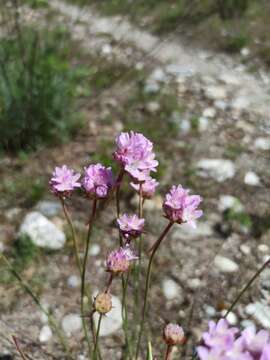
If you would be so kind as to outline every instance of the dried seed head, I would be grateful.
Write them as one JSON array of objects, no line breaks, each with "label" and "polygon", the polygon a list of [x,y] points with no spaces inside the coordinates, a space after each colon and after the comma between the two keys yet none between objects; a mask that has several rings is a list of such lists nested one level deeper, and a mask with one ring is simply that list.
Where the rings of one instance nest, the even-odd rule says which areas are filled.
[{"label": "dried seed head", "polygon": [[112,308],[112,296],[108,293],[99,293],[96,297],[94,303],[94,308],[97,312],[101,314],[105,314],[109,312]]},{"label": "dried seed head", "polygon": [[185,339],[183,328],[176,324],[169,324],[165,326],[163,336],[166,343],[168,345],[172,346],[177,345],[181,345],[184,343]]}]

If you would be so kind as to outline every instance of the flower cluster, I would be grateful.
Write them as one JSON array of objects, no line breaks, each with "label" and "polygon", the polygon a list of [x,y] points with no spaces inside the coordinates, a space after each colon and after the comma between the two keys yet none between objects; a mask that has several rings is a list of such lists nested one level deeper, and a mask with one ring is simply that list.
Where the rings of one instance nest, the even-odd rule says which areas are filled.
[{"label": "flower cluster", "polygon": [[117,222],[120,230],[123,236],[127,239],[135,238],[141,235],[141,234],[143,230],[145,221],[143,218],[139,218],[136,214],[130,215],[124,214],[117,219]]},{"label": "flower cluster", "polygon": [[270,335],[268,331],[262,330],[257,333],[252,327],[246,329],[241,332],[236,327],[230,327],[225,319],[220,319],[217,324],[211,321],[209,324],[209,330],[203,334],[203,346],[199,346],[197,349],[198,355],[200,360],[270,360]]},{"label": "flower cluster", "polygon": [[52,177],[50,181],[50,187],[53,193],[60,196],[64,196],[65,197],[70,195],[72,191],[76,189],[81,187],[80,181],[79,183],[80,174],[77,173],[76,174],[74,170],[69,168],[65,165],[61,166],[63,167],[56,167],[52,175]]},{"label": "flower cluster", "polygon": [[145,181],[141,184],[137,183],[131,183],[132,188],[138,193],[140,194],[140,188],[141,186],[142,197],[145,199],[149,199],[154,195],[156,188],[159,184],[160,183],[153,178],[149,176],[148,176]]},{"label": "flower cluster", "polygon": [[149,179],[149,175],[151,171],[156,171],[156,167],[158,166],[158,162],[155,158],[155,154],[153,151],[153,146],[152,142],[147,139],[143,134],[137,133],[131,131],[130,133],[122,133],[116,138],[116,142],[117,148],[114,154],[114,158],[120,163],[125,171],[134,179],[139,182],[143,182]]},{"label": "flower cluster", "polygon": [[176,186],[172,186],[169,193],[166,196],[163,206],[164,211],[166,216],[170,221],[180,223],[178,224],[187,223],[193,227],[197,227],[196,226],[195,220],[203,215],[203,211],[197,209],[202,200],[200,196],[196,195],[189,195],[189,190],[184,189],[181,185]]},{"label": "flower cluster", "polygon": [[111,168],[107,168],[100,164],[93,164],[86,168],[85,169],[85,173],[82,182],[83,187],[87,194],[90,196],[98,198],[105,198],[108,194],[113,185],[113,176]]},{"label": "flower cluster", "polygon": [[106,261],[106,265],[107,271],[114,275],[117,275],[128,271],[130,264],[131,261],[137,259],[137,257],[133,251],[129,246],[125,246],[127,247],[122,247],[117,250],[112,251],[108,256]]},{"label": "flower cluster", "polygon": [[166,343],[166,344],[170,346],[181,345],[184,343],[185,339],[184,332],[181,326],[178,326],[180,325],[169,323],[171,324],[166,325],[164,329],[163,336],[164,340]]}]

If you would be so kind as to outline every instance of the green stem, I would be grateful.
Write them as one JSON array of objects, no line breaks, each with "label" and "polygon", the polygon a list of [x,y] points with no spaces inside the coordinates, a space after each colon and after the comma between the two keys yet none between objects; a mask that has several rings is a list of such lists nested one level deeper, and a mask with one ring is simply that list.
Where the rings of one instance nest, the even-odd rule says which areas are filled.
[{"label": "green stem", "polygon": [[80,273],[80,276],[82,276],[82,267],[79,255],[79,251],[77,239],[75,231],[72,220],[67,208],[66,204],[63,198],[61,198],[61,202],[64,214],[67,221],[69,225],[71,231],[73,244],[75,252],[76,260],[78,269]]},{"label": "green stem", "polygon": [[[91,236],[93,222],[95,217],[97,205],[97,199],[94,199],[91,213],[88,226],[88,229],[86,241],[86,247],[84,255],[82,270],[81,277],[81,312],[83,328],[85,336],[88,346],[89,358],[91,358],[91,343],[90,338],[88,332],[86,321],[84,315],[85,311],[84,310],[85,286],[85,279],[87,263],[88,256],[90,244],[90,240]],[[90,299],[91,301],[91,295],[90,297],[89,301]],[[94,335],[93,333],[93,337],[94,339]]]},{"label": "green stem", "polygon": [[173,347],[169,345],[168,344],[165,356],[165,360],[171,360],[171,358]]},{"label": "green stem", "polygon": [[240,299],[253,283],[264,270],[269,264],[270,266],[270,259],[266,261],[259,269],[251,278],[248,282],[236,297],[235,299],[230,306],[225,315],[224,318],[226,318],[233,309]]},{"label": "green stem", "polygon": [[[121,170],[117,178],[116,183],[116,208],[117,218],[119,218],[120,214],[120,188],[122,180],[124,175],[124,171],[122,170]],[[123,241],[120,229],[119,230],[119,244],[121,248],[123,245]]]},{"label": "green stem", "polygon": [[62,346],[65,351],[68,358],[71,359],[71,353],[68,345],[64,336],[55,319],[45,308],[41,303],[37,296],[35,295],[29,285],[21,278],[20,274],[16,271],[12,265],[3,253],[1,255],[0,253],[0,258],[2,258],[14,276],[18,281],[21,286],[25,291],[32,299],[35,303],[46,316],[47,316],[49,324],[51,325],[57,335]]},{"label": "green stem", "polygon": [[125,343],[128,353],[129,358],[131,358],[131,352],[129,339],[128,332],[128,316],[126,300],[127,296],[127,289],[129,280],[130,272],[130,268],[127,273],[126,279],[125,280],[123,275],[122,278],[122,290],[123,288],[122,297],[122,312],[123,328],[125,336]]},{"label": "green stem", "polygon": [[96,360],[97,358],[97,354],[98,344],[100,329],[102,317],[102,314],[100,314],[99,317],[97,329],[95,340],[95,343],[93,356],[93,360]]},{"label": "green stem", "polygon": [[168,233],[169,231],[172,227],[174,223],[173,222],[169,222],[165,229],[163,231],[158,239],[155,243],[152,249],[148,265],[146,279],[143,308],[141,321],[140,323],[140,327],[138,339],[135,359],[138,359],[140,348],[141,339],[144,329],[146,312],[149,288],[151,275],[151,270],[154,257],[162,241]]}]

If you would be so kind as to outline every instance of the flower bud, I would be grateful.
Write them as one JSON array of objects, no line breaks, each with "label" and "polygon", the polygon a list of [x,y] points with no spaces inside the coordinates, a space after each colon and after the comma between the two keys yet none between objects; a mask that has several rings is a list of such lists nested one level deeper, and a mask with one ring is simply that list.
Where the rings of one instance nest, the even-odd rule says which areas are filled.
[{"label": "flower bud", "polygon": [[183,328],[176,324],[169,324],[165,326],[163,336],[166,343],[168,345],[172,346],[177,345],[181,345],[184,343],[185,339]]},{"label": "flower bud", "polygon": [[94,308],[97,312],[101,314],[105,314],[109,312],[112,308],[112,298],[110,294],[108,293],[99,293],[96,297],[94,301]]}]

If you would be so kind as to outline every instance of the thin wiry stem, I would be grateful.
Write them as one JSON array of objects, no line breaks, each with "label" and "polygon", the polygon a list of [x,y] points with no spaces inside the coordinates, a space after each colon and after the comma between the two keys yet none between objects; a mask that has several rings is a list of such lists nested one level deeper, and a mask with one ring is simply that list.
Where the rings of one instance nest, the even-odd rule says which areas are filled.
[{"label": "thin wiry stem", "polygon": [[76,259],[77,265],[80,275],[81,277],[82,275],[82,267],[79,255],[79,251],[77,238],[73,224],[71,217],[69,213],[64,199],[62,198],[61,197],[61,202],[64,214],[70,228],[72,237],[73,244],[75,252]]},{"label": "thin wiry stem", "polygon": [[26,356],[21,349],[18,342],[17,338],[14,336],[12,336],[12,338],[14,342],[16,349],[20,355],[20,356],[23,360],[27,360],[27,357]]},{"label": "thin wiry stem", "polygon": [[98,322],[97,330],[95,339],[95,343],[93,355],[93,360],[96,360],[97,358],[98,343],[100,330],[102,317],[102,314],[100,314]]},{"label": "thin wiry stem", "polygon": [[41,303],[37,296],[34,294],[30,286],[22,279],[20,275],[15,269],[3,253],[1,255],[0,253],[0,258],[2,258],[11,272],[18,281],[20,285],[31,298],[44,314],[47,316],[49,323],[55,331],[63,348],[65,351],[68,358],[69,359],[71,359],[71,353],[65,337],[52,314],[49,313]]},{"label": "thin wiry stem", "polygon": [[[97,199],[94,199],[93,202],[92,209],[88,225],[88,229],[86,241],[86,245],[83,262],[81,276],[81,313],[84,332],[85,336],[88,346],[89,357],[91,358],[91,343],[89,335],[87,326],[84,315],[84,308],[85,286],[85,279],[87,263],[88,255],[89,251],[91,234],[92,232],[93,222],[95,218],[96,211],[97,205]],[[90,299],[91,301],[91,295],[90,297],[89,301]],[[94,335],[93,333],[93,337],[94,339]]]},{"label": "thin wiry stem", "polygon": [[[117,178],[115,186],[116,188],[116,208],[117,218],[119,218],[120,214],[120,188],[122,180],[124,175],[124,171],[122,170],[121,170]],[[120,229],[119,230],[119,245],[122,246],[123,246],[123,241]]]},{"label": "thin wiry stem", "polygon": [[240,299],[253,283],[264,270],[266,267],[270,265],[270,259],[266,261],[259,269],[251,278],[248,282],[243,288],[232,303],[224,316],[225,319],[234,308],[237,303],[238,303]]},{"label": "thin wiry stem", "polygon": [[168,345],[166,350],[165,357],[164,359],[167,360],[171,360],[172,353],[173,347],[169,345]]},{"label": "thin wiry stem", "polygon": [[173,222],[169,222],[152,248],[152,250],[149,261],[147,270],[146,281],[144,297],[144,301],[143,305],[142,316],[140,324],[140,327],[138,339],[135,359],[138,359],[139,354],[140,350],[141,339],[144,329],[146,312],[147,308],[149,287],[150,283],[152,265],[154,257],[162,241],[168,233],[169,231],[172,227],[174,223]]}]

